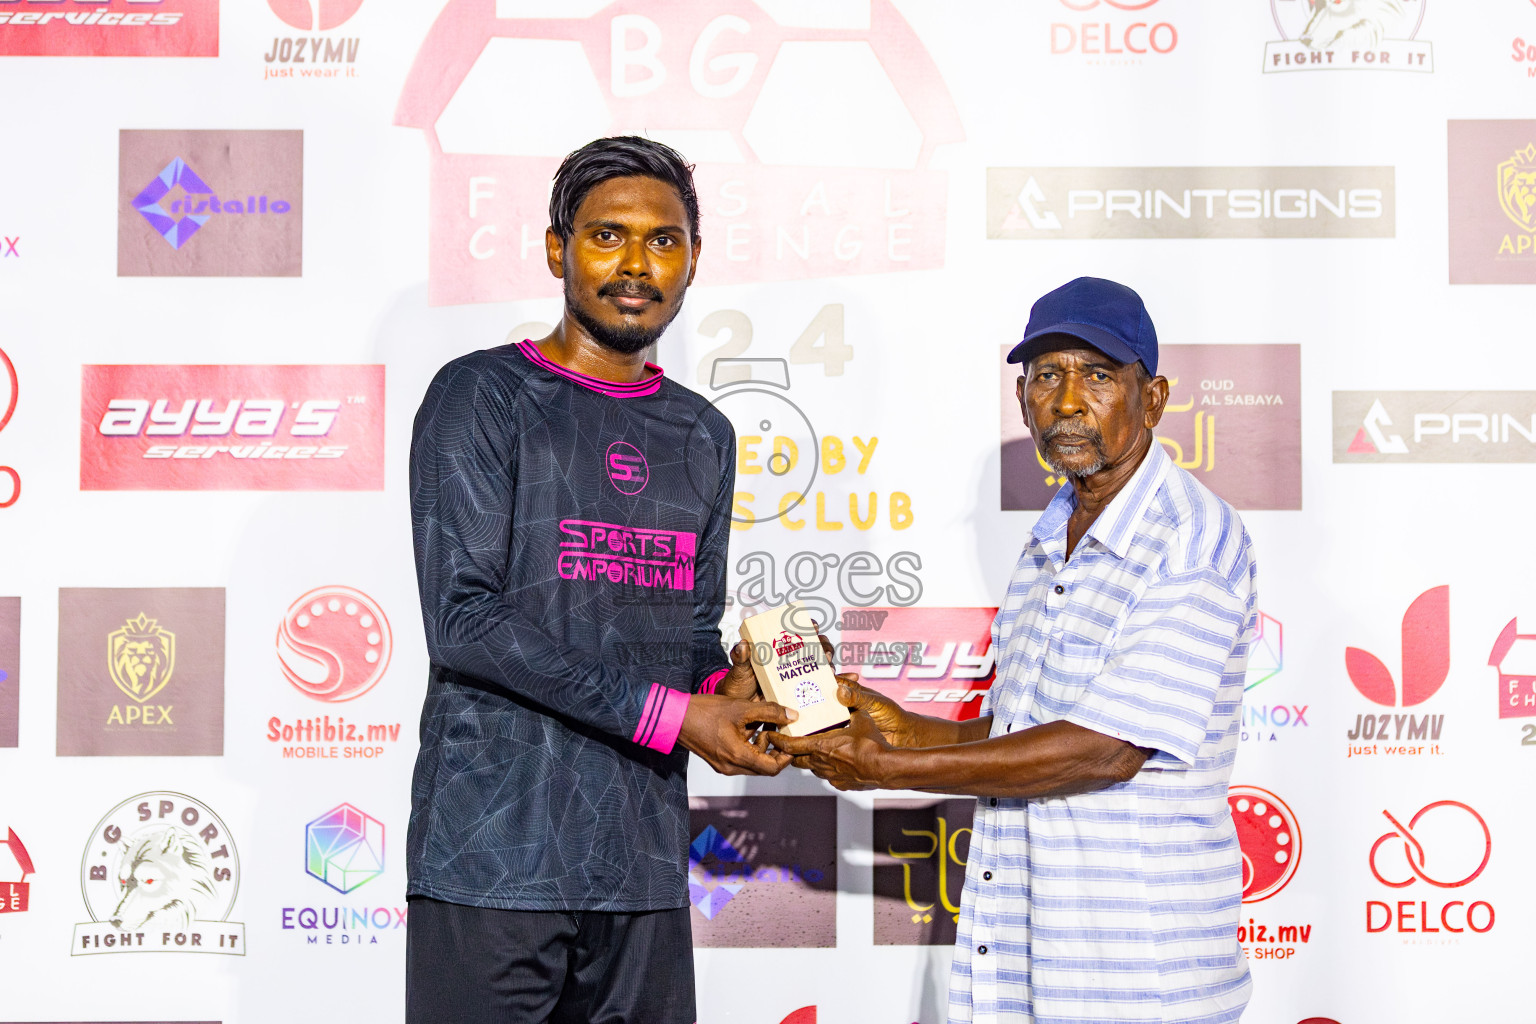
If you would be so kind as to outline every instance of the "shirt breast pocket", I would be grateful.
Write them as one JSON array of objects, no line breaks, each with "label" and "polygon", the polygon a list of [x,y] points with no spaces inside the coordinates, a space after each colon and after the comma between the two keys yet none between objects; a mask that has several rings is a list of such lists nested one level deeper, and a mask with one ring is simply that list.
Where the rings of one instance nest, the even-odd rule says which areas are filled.
[{"label": "shirt breast pocket", "polygon": [[1065,715],[1078,701],[1103,669],[1110,649],[1108,642],[1087,639],[1064,631],[1049,640],[1040,675],[1037,698],[1041,710],[1040,721],[1050,721]]}]

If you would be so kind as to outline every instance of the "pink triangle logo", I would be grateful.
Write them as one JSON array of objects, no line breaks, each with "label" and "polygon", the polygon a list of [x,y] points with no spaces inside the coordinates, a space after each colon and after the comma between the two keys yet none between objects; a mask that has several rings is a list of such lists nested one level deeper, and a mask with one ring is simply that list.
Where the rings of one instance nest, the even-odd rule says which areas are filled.
[{"label": "pink triangle logo", "polygon": [[1346,450],[1350,453],[1359,454],[1378,454],[1378,449],[1369,439],[1366,430],[1361,427]]}]

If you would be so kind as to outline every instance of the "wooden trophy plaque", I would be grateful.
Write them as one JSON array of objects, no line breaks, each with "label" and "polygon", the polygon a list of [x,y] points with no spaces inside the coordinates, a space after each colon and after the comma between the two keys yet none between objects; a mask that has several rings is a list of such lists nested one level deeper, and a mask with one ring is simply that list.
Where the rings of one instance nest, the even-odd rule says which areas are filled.
[{"label": "wooden trophy plaque", "polygon": [[803,604],[795,602],[744,619],[741,624],[740,635],[752,648],[751,664],[765,699],[796,710],[800,718],[779,730],[786,735],[798,737],[846,725],[850,719],[850,710],[837,700],[838,682],[821,646],[816,624]]}]

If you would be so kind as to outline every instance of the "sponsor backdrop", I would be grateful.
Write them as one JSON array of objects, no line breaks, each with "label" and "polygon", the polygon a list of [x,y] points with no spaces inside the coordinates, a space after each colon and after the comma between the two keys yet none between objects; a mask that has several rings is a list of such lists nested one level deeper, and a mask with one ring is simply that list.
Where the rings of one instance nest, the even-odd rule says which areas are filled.
[{"label": "sponsor backdrop", "polygon": [[[0,210],[0,539],[0,1021],[394,1021],[402,1018],[408,784],[426,667],[410,551],[406,466],[411,419],[433,372],[459,353],[542,335],[561,308],[541,251],[550,175],[563,153],[603,133],[647,132],[697,161],[704,249],[696,286],[654,358],[739,428],[728,621],[787,600],[803,600],[869,682],[918,712],[971,719],[993,678],[990,621],[1033,521],[1063,482],[1036,457],[1004,358],[1037,295],[1082,273],[1124,280],[1145,295],[1162,337],[1172,399],[1157,436],[1173,458],[1240,510],[1258,548],[1261,615],[1229,805],[1245,851],[1243,943],[1255,975],[1254,1024],[1529,1019],[1531,779],[1536,778],[1536,598],[1529,512],[1536,502],[1536,365],[1528,340],[1536,270],[1536,6],[1528,0],[975,0],[787,0],[0,0],[9,182]],[[702,1023],[940,1024],[973,802],[915,793],[839,795],[808,775],[726,780],[695,764],[689,863]],[[645,453],[614,451],[614,486],[643,488]]]}]

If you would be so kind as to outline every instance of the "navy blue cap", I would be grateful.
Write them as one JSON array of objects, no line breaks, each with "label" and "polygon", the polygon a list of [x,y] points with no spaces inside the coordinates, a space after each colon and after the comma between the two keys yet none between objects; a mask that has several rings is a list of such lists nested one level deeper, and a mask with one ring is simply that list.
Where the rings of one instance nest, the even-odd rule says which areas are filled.
[{"label": "navy blue cap", "polygon": [[1151,376],[1157,374],[1158,344],[1154,326],[1139,295],[1128,287],[1105,279],[1080,277],[1040,297],[1032,307],[1024,338],[1008,353],[1007,362],[1024,363],[1052,343],[1049,336],[1065,334],[1076,337],[1121,363],[1141,362]]}]

